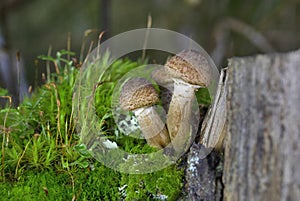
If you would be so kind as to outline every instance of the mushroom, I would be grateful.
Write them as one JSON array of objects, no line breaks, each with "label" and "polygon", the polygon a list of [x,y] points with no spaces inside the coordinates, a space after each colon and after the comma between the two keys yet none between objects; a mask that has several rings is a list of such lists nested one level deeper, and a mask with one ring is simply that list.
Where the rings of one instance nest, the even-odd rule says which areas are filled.
[{"label": "mushroom", "polygon": [[137,118],[143,134],[147,142],[150,146],[155,147],[160,149],[166,147],[170,142],[169,135],[164,122],[161,119],[159,115],[156,111],[154,105],[159,102],[159,98],[158,94],[152,84],[146,79],[137,77],[129,80],[124,84],[121,90],[119,98],[120,105],[123,110],[132,111]]},{"label": "mushroom", "polygon": [[[193,112],[194,109],[193,106],[196,103],[195,92],[198,88],[206,87],[210,84],[211,80],[211,75],[209,62],[206,57],[199,53],[195,51],[191,50],[185,50],[170,58],[165,65],[166,72],[172,76],[174,81],[174,90],[171,102],[169,108],[167,116],[167,126],[172,144],[175,151],[179,152],[186,151],[184,150],[189,144],[189,140],[191,139],[191,135],[195,132],[192,124],[190,123],[195,119],[192,119]],[[194,118],[200,118],[197,116],[193,117]]]},{"label": "mushroom", "polygon": [[152,79],[159,85],[160,91],[160,98],[162,102],[162,105],[166,112],[167,110],[168,112],[170,102],[172,97],[173,85],[174,85],[172,77],[166,72],[164,67],[163,66],[159,66],[161,67],[156,68],[151,74]]}]

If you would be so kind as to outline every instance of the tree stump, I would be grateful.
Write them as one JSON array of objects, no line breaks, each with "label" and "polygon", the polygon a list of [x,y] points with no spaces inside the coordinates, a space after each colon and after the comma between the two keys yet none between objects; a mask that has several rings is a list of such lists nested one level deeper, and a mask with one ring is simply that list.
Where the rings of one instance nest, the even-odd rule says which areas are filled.
[{"label": "tree stump", "polygon": [[283,54],[259,55],[254,57],[234,58],[230,59],[228,67],[227,100],[227,131],[225,141],[225,153],[223,178],[225,187],[224,192],[224,199],[230,201],[239,201],[250,200],[261,201],[293,200],[295,201],[300,199],[300,51]]}]

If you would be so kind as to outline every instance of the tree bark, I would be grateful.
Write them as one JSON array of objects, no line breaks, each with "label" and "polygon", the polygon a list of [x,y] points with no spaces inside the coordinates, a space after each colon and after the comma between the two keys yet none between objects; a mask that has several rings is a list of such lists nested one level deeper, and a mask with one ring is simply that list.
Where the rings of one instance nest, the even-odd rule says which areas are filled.
[{"label": "tree bark", "polygon": [[253,200],[257,201],[300,200],[300,49],[299,51],[283,54],[259,55],[254,57],[238,58],[233,58],[229,60],[228,72],[227,95],[227,131],[225,141],[225,153],[223,179],[225,187],[224,192],[224,199],[230,201],[235,201]]},{"label": "tree bark", "polygon": [[204,158],[201,157],[203,150],[205,153],[205,148],[201,145],[194,143],[191,147],[188,154],[186,171],[185,172],[185,177],[186,183],[185,187],[187,196],[182,200],[187,201],[185,200],[194,201],[217,201],[222,200],[223,195],[222,172],[223,163],[222,158],[219,153],[213,151],[208,155]]}]

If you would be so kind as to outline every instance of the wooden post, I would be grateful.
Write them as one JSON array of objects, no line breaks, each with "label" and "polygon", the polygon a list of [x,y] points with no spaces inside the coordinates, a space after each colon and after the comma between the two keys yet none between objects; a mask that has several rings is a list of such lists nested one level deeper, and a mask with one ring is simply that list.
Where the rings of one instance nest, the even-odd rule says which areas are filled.
[{"label": "wooden post", "polygon": [[227,99],[228,107],[227,112],[227,131],[225,141],[225,156],[223,177],[224,187],[224,200],[233,201],[249,200],[258,201],[267,201],[288,200],[295,201],[300,199],[300,49],[299,51],[283,54],[259,55],[254,57],[234,58],[230,59],[228,68]]}]

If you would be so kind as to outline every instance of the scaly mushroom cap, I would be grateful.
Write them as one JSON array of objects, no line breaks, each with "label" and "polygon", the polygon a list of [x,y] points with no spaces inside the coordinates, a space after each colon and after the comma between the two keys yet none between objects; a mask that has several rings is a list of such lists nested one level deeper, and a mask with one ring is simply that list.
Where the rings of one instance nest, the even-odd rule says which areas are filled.
[{"label": "scaly mushroom cap", "polygon": [[151,78],[160,85],[165,86],[171,84],[173,84],[173,80],[171,76],[170,75],[163,66],[156,68],[151,74]]},{"label": "scaly mushroom cap", "polygon": [[165,65],[165,70],[171,75],[175,78],[176,78],[180,79],[190,84],[203,86],[207,87],[210,84],[211,80],[211,72],[209,63],[205,56],[202,55],[198,52],[191,50],[185,50],[170,58]]},{"label": "scaly mushroom cap", "polygon": [[152,84],[146,79],[144,78],[133,78],[129,80],[123,85],[120,95],[119,100],[121,108],[125,110],[133,110],[144,107],[151,106],[155,104],[159,101],[159,96]]}]

